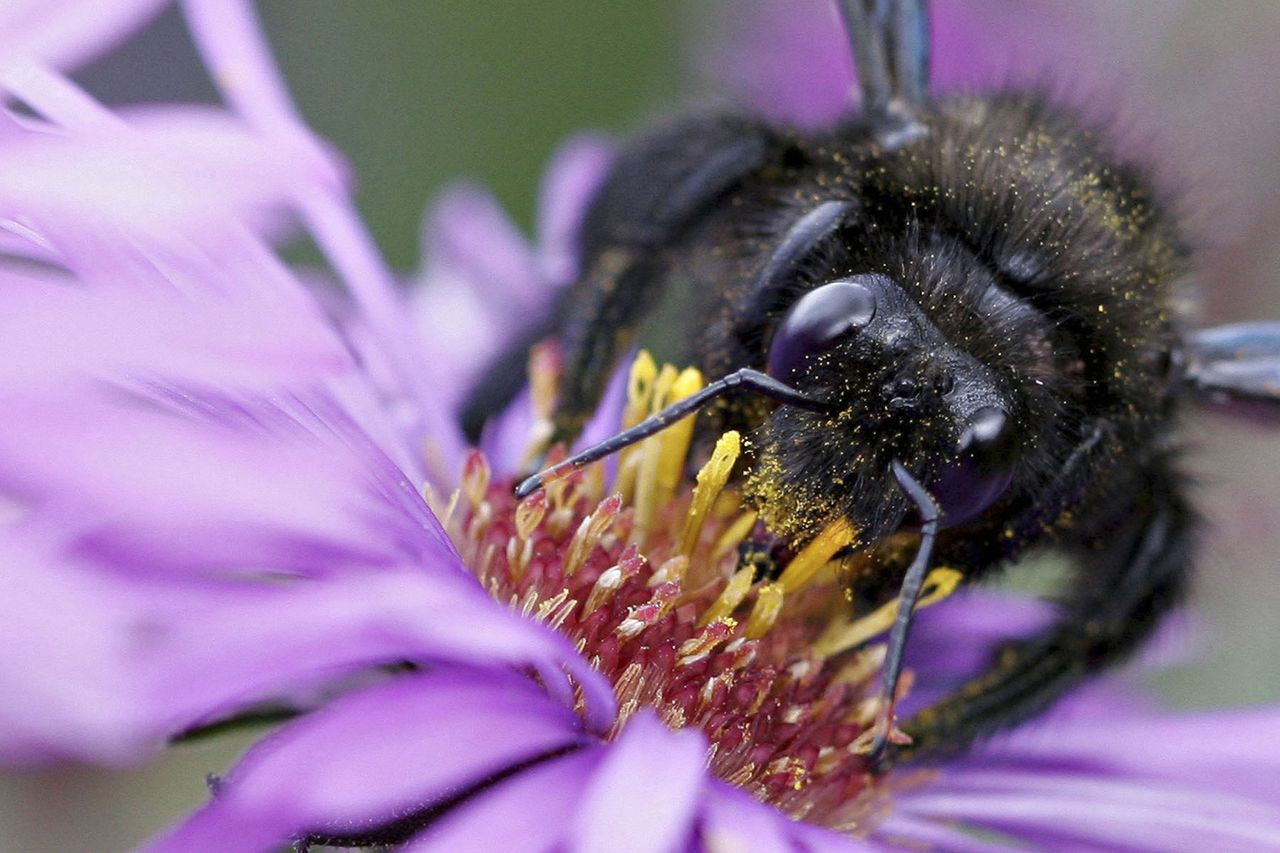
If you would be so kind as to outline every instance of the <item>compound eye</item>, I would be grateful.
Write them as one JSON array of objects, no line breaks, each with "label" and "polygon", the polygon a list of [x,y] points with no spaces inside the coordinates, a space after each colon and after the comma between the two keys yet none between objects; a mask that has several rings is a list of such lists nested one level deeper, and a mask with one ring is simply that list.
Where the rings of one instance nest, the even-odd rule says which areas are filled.
[{"label": "compound eye", "polygon": [[973,415],[957,444],[955,461],[944,468],[932,490],[943,512],[942,523],[948,527],[961,524],[979,515],[995,503],[1007,490],[1012,480],[1016,448],[1016,435],[1008,413],[998,407],[983,407]]},{"label": "compound eye", "polygon": [[767,371],[770,375],[785,382],[793,382],[802,376],[810,361],[833,348],[840,340],[866,326],[873,319],[876,309],[876,296],[870,288],[855,277],[823,285],[807,293],[794,303],[775,332],[769,351]]}]

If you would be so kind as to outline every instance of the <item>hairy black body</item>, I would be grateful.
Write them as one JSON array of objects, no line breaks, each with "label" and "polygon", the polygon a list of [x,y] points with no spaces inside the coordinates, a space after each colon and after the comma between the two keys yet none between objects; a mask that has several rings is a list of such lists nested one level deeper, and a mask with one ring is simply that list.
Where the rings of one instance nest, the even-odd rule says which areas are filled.
[{"label": "hairy black body", "polygon": [[935,483],[956,453],[966,393],[992,396],[1009,420],[1009,485],[977,512],[940,532],[935,559],[974,580],[1016,559],[1029,547],[1052,545],[1073,556],[1079,576],[1064,595],[1060,621],[1042,637],[1006,650],[979,681],[905,725],[916,750],[955,749],[983,732],[1024,719],[1082,677],[1134,648],[1184,590],[1195,520],[1173,464],[1170,433],[1187,357],[1173,323],[1172,296],[1188,260],[1176,231],[1137,172],[1112,160],[1078,121],[1031,94],[939,100],[907,127],[893,117],[859,119],[821,135],[803,136],[738,116],[695,116],[670,123],[628,147],[589,211],[581,244],[584,276],[567,294],[558,322],[567,360],[555,438],[570,440],[599,400],[606,377],[629,346],[638,323],[665,297],[681,300],[691,361],[713,378],[747,367],[766,372],[775,331],[802,294],[848,276],[881,276],[891,283],[896,325],[870,354],[836,346],[815,356],[795,385],[831,405],[818,411],[753,399],[727,399],[701,417],[704,436],[734,427],[750,437],[746,491],[774,536],[800,546],[841,515],[860,530],[859,546],[846,563],[855,605],[870,608],[897,594],[912,550],[878,545],[911,522],[912,502],[892,481],[891,462],[898,460],[924,483]]},{"label": "hairy black body", "polygon": [[[738,428],[749,438],[742,485],[768,530],[751,536],[742,557],[765,573],[774,554],[818,540],[843,543],[843,577],[853,606],[863,610],[895,598],[871,761],[951,750],[1033,714],[1078,681],[1135,649],[1186,589],[1197,524],[1176,459],[1175,419],[1187,399],[1255,417],[1280,420],[1280,324],[1254,323],[1197,331],[1178,328],[1174,295],[1190,264],[1173,219],[1157,204],[1145,174],[1113,157],[1086,124],[1033,92],[940,98],[929,95],[929,5],[921,0],[840,0],[858,74],[862,111],[822,133],[800,134],[742,115],[695,115],[669,123],[626,147],[591,206],[582,232],[582,274],[537,336],[556,334],[565,349],[565,369],[552,440],[575,438],[643,319],[665,299],[677,301],[683,354],[715,381],[645,421],[520,483],[518,495],[700,410],[703,436]],[[894,749],[890,737],[903,650],[929,565],[940,562],[975,581],[1035,548],[1054,548],[1071,560],[1076,575],[1061,593],[1057,620],[1035,637],[1006,647],[975,680],[904,725],[912,744]],[[520,344],[474,395],[464,421],[473,431],[515,391],[510,366],[526,346]]]}]

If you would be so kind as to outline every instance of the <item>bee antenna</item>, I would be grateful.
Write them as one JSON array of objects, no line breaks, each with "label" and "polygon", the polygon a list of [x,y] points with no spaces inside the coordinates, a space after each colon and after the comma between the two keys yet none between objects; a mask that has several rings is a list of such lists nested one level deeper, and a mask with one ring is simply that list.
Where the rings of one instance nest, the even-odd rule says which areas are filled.
[{"label": "bee antenna", "polygon": [[734,391],[744,391],[761,395],[782,404],[815,411],[831,410],[831,406],[808,396],[762,372],[744,367],[709,384],[697,392],[670,405],[636,425],[617,434],[522,481],[515,490],[516,499],[523,499],[539,489],[547,482],[557,479],[646,438],[690,415],[717,398]]},{"label": "bee antenna", "polygon": [[865,111],[881,115],[924,104],[928,94],[930,54],[930,32],[927,0],[840,0],[839,7],[842,13],[852,49]]}]

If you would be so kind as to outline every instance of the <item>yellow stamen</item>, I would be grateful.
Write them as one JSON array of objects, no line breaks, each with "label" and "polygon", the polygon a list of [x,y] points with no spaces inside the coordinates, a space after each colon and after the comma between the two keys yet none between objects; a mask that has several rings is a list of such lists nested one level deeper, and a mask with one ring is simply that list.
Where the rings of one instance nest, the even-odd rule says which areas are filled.
[{"label": "yellow stamen", "polygon": [[522,540],[528,540],[541,522],[547,511],[547,499],[545,491],[539,490],[528,498],[518,503],[515,509],[515,524],[518,538]]},{"label": "yellow stamen", "polygon": [[835,554],[855,541],[857,537],[857,533],[847,519],[841,517],[827,526],[794,557],[777,582],[788,592],[793,592],[805,586],[821,568],[827,564]]},{"label": "yellow stamen", "polygon": [[768,583],[762,585],[757,591],[756,600],[744,630],[744,635],[749,639],[758,639],[764,636],[775,622],[783,606],[784,588],[780,583]]},{"label": "yellow stamen", "polygon": [[716,562],[738,547],[754,526],[758,516],[756,510],[748,510],[740,516],[721,534],[712,550],[711,562]]},{"label": "yellow stamen", "polygon": [[648,583],[648,587],[655,587],[663,583],[671,582],[682,583],[690,565],[689,559],[683,555],[676,555],[665,561],[653,574]]},{"label": "yellow stamen", "polygon": [[[641,350],[632,363],[628,380],[627,400],[622,417],[622,429],[633,427],[649,415],[652,406],[654,390],[658,374],[657,364],[647,350]],[[625,500],[633,499],[641,444],[622,449],[619,455],[615,490],[622,494]]]},{"label": "yellow stamen", "polygon": [[576,531],[567,551],[563,569],[565,578],[571,577],[582,565],[595,547],[606,530],[611,526],[622,506],[622,498],[616,494],[601,502],[589,517],[584,518]]},{"label": "yellow stamen", "polygon": [[708,655],[720,644],[727,640],[736,626],[736,620],[729,618],[723,618],[715,621],[706,626],[696,635],[683,643],[677,651],[677,665],[688,665],[704,658]]},{"label": "yellow stamen", "polygon": [[691,556],[699,538],[708,513],[727,482],[733,467],[740,453],[741,441],[739,433],[735,431],[728,431],[720,437],[707,463],[699,470],[689,511],[680,540],[679,554]]},{"label": "yellow stamen", "polygon": [[592,613],[610,599],[622,584],[625,578],[620,566],[615,565],[602,572],[593,586],[584,608],[584,613]]},{"label": "yellow stamen", "polygon": [[[670,503],[684,476],[685,465],[694,431],[696,416],[690,415],[670,425],[657,436],[660,449],[657,467],[654,498],[660,507]],[[691,367],[680,372],[669,391],[663,406],[668,406],[688,397],[702,389],[704,383],[701,371]]]},{"label": "yellow stamen", "polygon": [[754,568],[746,567],[734,574],[716,599],[702,616],[698,623],[700,627],[708,625],[715,621],[729,617],[746,596],[754,580]]},{"label": "yellow stamen", "polygon": [[530,351],[528,369],[534,418],[529,444],[523,463],[526,468],[546,450],[546,445],[554,431],[552,417],[557,397],[562,364],[559,348],[555,344],[545,342],[534,346]]},{"label": "yellow stamen", "polygon": [[[850,622],[834,623],[815,641],[813,651],[819,658],[826,658],[861,645],[890,628],[897,617],[899,606],[895,599],[885,604],[870,614]],[[944,599],[951,595],[963,579],[963,575],[954,569],[941,567],[931,571],[925,581],[923,595],[918,599],[915,610],[919,610]]]},{"label": "yellow stamen", "polygon": [[628,379],[627,402],[624,410],[622,424],[624,428],[629,428],[637,424],[650,414],[653,391],[658,372],[657,365],[649,351],[641,349],[632,363]]},{"label": "yellow stamen", "polygon": [[[639,444],[639,469],[637,475],[633,505],[635,509],[635,530],[639,541],[643,542],[647,533],[652,528],[654,519],[660,506],[661,497],[658,487],[658,481],[665,431],[648,438]],[[669,364],[664,364],[659,372],[653,391],[650,414],[654,414],[667,405],[669,396],[678,376],[676,368]]]}]

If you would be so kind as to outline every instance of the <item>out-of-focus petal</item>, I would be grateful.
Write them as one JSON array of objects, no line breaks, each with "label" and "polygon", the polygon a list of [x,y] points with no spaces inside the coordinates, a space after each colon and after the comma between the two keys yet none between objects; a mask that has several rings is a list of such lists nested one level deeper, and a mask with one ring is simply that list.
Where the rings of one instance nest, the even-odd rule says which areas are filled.
[{"label": "out-of-focus petal", "polygon": [[887,836],[935,844],[955,826],[990,830],[1037,845],[1144,851],[1224,849],[1269,849],[1280,844],[1280,788],[1278,784],[1280,713],[1274,709],[1222,712],[1156,712],[1136,705],[1131,696],[1114,697],[1106,690],[1092,688],[1073,695],[1040,720],[991,741],[942,769],[929,784],[899,792],[895,810],[880,830]]},{"label": "out-of-focus petal", "polygon": [[313,150],[262,139],[229,114],[204,107],[152,108],[135,116],[128,125],[111,125],[64,134],[31,133],[6,142],[0,151],[5,167],[0,182],[0,217],[14,218],[39,232],[64,254],[72,267],[95,266],[112,256],[107,239],[133,236],[161,245],[192,241],[215,243],[214,236],[249,223],[274,226],[285,203],[309,186],[341,184],[341,171],[335,161],[318,158]]},{"label": "out-of-focus petal", "polygon": [[21,64],[47,64],[64,69],[72,69],[107,51],[143,25],[167,4],[167,0],[113,0],[105,3],[98,0],[65,0],[52,4],[45,0],[7,0],[0,9],[0,43],[6,46],[0,58],[0,75],[9,66]]},{"label": "out-of-focus petal", "polygon": [[1045,767],[1087,767],[1101,775],[1116,778],[1145,778],[1187,781],[1208,790],[1235,793],[1261,803],[1280,803],[1280,736],[1280,710],[1273,707],[1235,710],[1158,712],[1146,707],[1134,710],[1132,700],[1118,703],[1096,689],[1068,698],[1043,725],[1032,724],[989,745],[978,760]]},{"label": "out-of-focus petal", "polygon": [[705,783],[706,739],[692,730],[668,731],[651,711],[644,711],[632,717],[606,757],[582,802],[575,820],[570,849],[587,853],[606,851],[613,853],[662,853],[679,848],[691,834],[701,786]]},{"label": "out-of-focus petal", "polygon": [[56,557],[34,543],[5,540],[0,546],[5,559],[0,610],[7,654],[0,662],[5,691],[0,700],[0,761],[26,764],[60,757],[119,764],[149,755],[165,737],[190,726],[220,720],[251,704],[271,700],[290,701],[300,691],[318,689],[369,667],[409,660],[528,666],[553,665],[573,654],[562,639],[497,606],[464,578],[444,572],[424,573],[401,571],[330,578],[324,583],[266,584],[120,580],[92,565]]},{"label": "out-of-focus petal", "polygon": [[993,770],[959,775],[938,786],[904,799],[898,806],[913,815],[1007,833],[1036,846],[1062,850],[1065,845],[1085,845],[1087,849],[1137,851],[1259,850],[1280,848],[1280,810],[1272,803],[1260,803],[1185,781],[1173,782],[1140,778],[1120,779],[1103,774],[1095,776],[1070,770],[1056,772],[1030,767],[1017,771]]},{"label": "out-of-focus petal", "polygon": [[211,417],[201,418],[165,411],[143,401],[114,403],[113,392],[81,393],[37,399],[27,396],[4,399],[9,416],[0,428],[0,489],[25,508],[28,522],[52,527],[86,554],[136,572],[324,574],[337,567],[366,568],[419,562],[432,548],[436,557],[453,554],[445,536],[424,506],[387,500],[401,486],[375,475],[371,465],[321,422],[270,405],[238,407],[225,401],[187,397],[197,405],[208,405]]},{"label": "out-of-focus petal", "polygon": [[544,280],[555,283],[566,283],[578,274],[578,240],[581,223],[591,199],[603,181],[613,160],[614,152],[609,140],[602,135],[587,133],[570,138],[556,151],[544,175],[538,199],[538,240],[541,274]]},{"label": "out-of-focus petal", "polygon": [[[130,655],[130,646],[146,638],[146,620],[142,615],[125,613],[108,593],[108,583],[96,577],[77,575],[49,562],[47,553],[32,546],[0,541],[0,640],[6,653],[0,657],[0,761],[14,765],[69,758],[106,763],[120,763],[135,758],[156,735],[157,717],[168,713],[162,697],[133,695],[134,684],[121,665]],[[150,702],[150,707],[134,704],[140,698]]]},{"label": "out-of-focus petal", "polygon": [[[721,80],[747,104],[772,119],[810,128],[829,124],[858,104],[851,49],[833,0],[749,0],[745,3],[723,5],[711,18],[728,25],[712,38],[712,49],[704,53],[703,66],[712,77]],[[943,91],[974,86],[1040,82],[1061,67],[1071,68],[1074,82],[1097,84],[1115,78],[1120,68],[1131,67],[1132,58],[1102,46],[1104,27],[1099,13],[1106,5],[1093,2],[1064,4],[1041,0],[993,0],[981,3],[931,3],[934,40],[931,75],[934,86]]]},{"label": "out-of-focus petal", "polygon": [[[275,282],[271,266],[249,264],[228,254],[216,273],[204,277],[190,264],[169,270],[170,280],[148,282],[105,276],[91,282],[74,282],[68,277],[41,277],[0,269],[0,391],[33,390],[86,381],[139,384],[159,381],[269,393],[291,383],[309,384],[354,373],[356,368],[346,347],[306,294],[289,280]],[[244,271],[266,286],[251,287],[235,276]]]},{"label": "out-of-focus petal", "polygon": [[763,115],[803,127],[822,126],[847,111],[856,100],[852,60],[835,2],[824,0],[796,0],[786,3],[775,0],[746,0],[748,2],[718,5],[708,18],[717,24],[708,49],[701,53],[701,64],[710,76],[723,82],[733,93]]},{"label": "out-of-focus petal", "polygon": [[546,290],[541,287],[532,252],[525,239],[488,191],[472,184],[460,184],[447,189],[434,204],[427,217],[425,254],[432,262],[441,264],[445,271],[473,289],[477,298],[482,298],[486,308],[497,316],[509,319],[519,317],[532,308],[541,308]]},{"label": "out-of-focus petal", "polygon": [[389,816],[402,815],[438,805],[490,777],[582,742],[577,716],[548,700],[528,678],[491,671],[440,670],[429,674],[408,676],[341,698],[318,712],[286,725],[251,750],[226,779],[210,804],[151,848],[156,851],[205,849],[272,850],[290,838],[307,834],[356,835],[385,826]]},{"label": "out-of-focus petal", "polygon": [[457,853],[499,851],[506,853],[542,853],[564,846],[567,829],[585,788],[592,778],[605,754],[605,749],[595,748],[576,752],[531,768],[467,801],[411,840],[404,850],[408,853]]},{"label": "out-of-focus petal", "polygon": [[761,802],[742,790],[716,780],[710,783],[705,791],[701,812],[700,831],[703,848],[709,851],[734,851],[738,853],[774,853],[778,851],[825,851],[849,853],[870,848],[852,838],[789,819],[776,809]]}]

